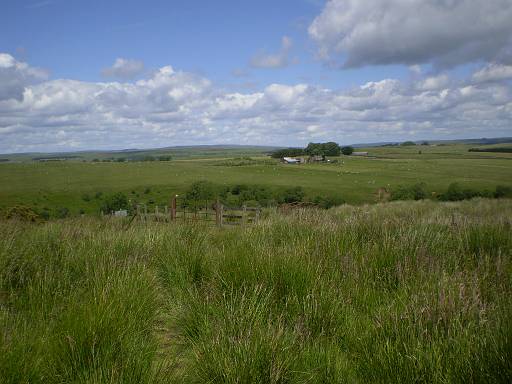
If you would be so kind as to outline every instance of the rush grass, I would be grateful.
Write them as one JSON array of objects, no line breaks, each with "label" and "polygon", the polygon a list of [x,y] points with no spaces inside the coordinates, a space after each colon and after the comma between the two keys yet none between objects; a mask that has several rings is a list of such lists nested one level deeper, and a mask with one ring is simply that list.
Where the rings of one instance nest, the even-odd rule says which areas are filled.
[{"label": "rush grass", "polygon": [[244,228],[220,229],[198,225],[135,224],[125,231],[124,222],[86,218],[39,224],[0,222],[0,383],[366,383],[427,382],[431,383],[512,382],[512,200],[475,200],[460,203],[404,202],[358,207],[345,206],[327,211],[304,210],[285,215],[270,211],[258,225]]}]

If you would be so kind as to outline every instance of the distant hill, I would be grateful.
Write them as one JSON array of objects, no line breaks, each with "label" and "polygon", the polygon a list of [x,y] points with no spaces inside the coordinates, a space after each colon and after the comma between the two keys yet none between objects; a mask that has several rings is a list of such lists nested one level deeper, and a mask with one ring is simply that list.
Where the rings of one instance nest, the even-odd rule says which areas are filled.
[{"label": "distant hill", "polygon": [[[500,137],[498,138],[488,138],[466,139],[440,140],[413,140],[415,143],[420,144],[424,142],[427,142],[431,144],[467,144],[486,145],[497,144],[512,143],[512,137]],[[388,141],[386,142],[362,143],[351,144],[352,146],[357,148],[366,147],[376,147],[394,145],[398,145],[404,141]]]},{"label": "distant hill", "polygon": [[2,154],[2,162],[13,161],[19,162],[36,161],[103,161],[138,160],[148,158],[170,157],[174,159],[199,158],[208,158],[252,156],[258,156],[265,155],[282,147],[268,146],[228,145],[199,145],[195,146],[176,146],[148,149],[139,149],[135,148],[116,150],[105,150],[62,152],[52,152],[48,153],[36,152],[9,154]]},{"label": "distant hill", "polygon": [[[158,148],[146,149],[130,148],[126,149],[110,150],[73,151],[63,152],[33,152],[10,154],[0,154],[1,157],[0,162],[10,162],[14,161],[18,162],[37,161],[117,161],[124,160],[128,161],[154,157],[156,159],[160,157],[170,157],[173,159],[235,157],[252,156],[260,156],[268,154],[278,149],[284,148],[284,146],[269,146],[231,145],[206,145],[184,146],[173,146]],[[512,137],[502,137],[498,138],[463,139],[451,140],[418,140],[413,142],[420,144],[426,141],[430,144],[460,144],[483,145],[512,143]],[[402,142],[394,141],[387,142],[361,143],[352,144],[350,145],[357,148],[366,147],[373,147],[398,145]]]}]

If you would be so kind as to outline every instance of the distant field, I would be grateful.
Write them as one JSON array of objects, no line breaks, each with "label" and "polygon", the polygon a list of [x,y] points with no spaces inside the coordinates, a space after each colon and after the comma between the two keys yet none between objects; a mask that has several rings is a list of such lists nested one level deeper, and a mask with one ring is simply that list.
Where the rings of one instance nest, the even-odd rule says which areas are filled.
[{"label": "distant field", "polygon": [[[81,209],[87,213],[97,213],[102,199],[93,198],[99,192],[106,194],[119,191],[124,192],[134,201],[153,204],[167,204],[171,195],[183,193],[191,183],[200,180],[208,180],[221,185],[247,184],[268,186],[274,190],[301,185],[308,195],[338,196],[350,203],[372,202],[377,189],[381,187],[393,188],[425,181],[429,192],[442,192],[452,181],[477,189],[494,189],[497,184],[512,185],[512,153],[499,153],[467,152],[475,144],[465,145],[416,146],[412,147],[374,147],[360,150],[368,151],[371,156],[367,158],[342,156],[333,164],[284,165],[261,155],[261,149],[220,149],[201,154],[201,150],[185,156],[181,160],[173,153],[174,160],[169,162],[84,162],[75,160],[43,162],[0,163],[0,209],[21,203],[38,209],[66,207],[75,215]],[[251,156],[257,160],[253,164],[237,166],[237,162],[229,159],[241,156]]]}]

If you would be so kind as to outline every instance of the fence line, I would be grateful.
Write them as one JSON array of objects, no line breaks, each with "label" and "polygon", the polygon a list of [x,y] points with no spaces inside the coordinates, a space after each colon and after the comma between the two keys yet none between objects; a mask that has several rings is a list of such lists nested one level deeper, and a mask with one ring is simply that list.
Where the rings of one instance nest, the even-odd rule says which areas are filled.
[{"label": "fence line", "polygon": [[146,221],[150,218],[165,221],[200,221],[214,223],[219,227],[226,225],[239,225],[243,226],[256,223],[259,221],[261,210],[259,207],[248,207],[244,205],[241,207],[229,207],[222,204],[219,199],[213,200],[188,200],[177,196],[171,198],[168,206],[164,206],[162,211],[159,206],[154,206],[154,213],[149,213],[148,208],[146,204],[140,204],[136,206],[136,214],[141,220]]}]

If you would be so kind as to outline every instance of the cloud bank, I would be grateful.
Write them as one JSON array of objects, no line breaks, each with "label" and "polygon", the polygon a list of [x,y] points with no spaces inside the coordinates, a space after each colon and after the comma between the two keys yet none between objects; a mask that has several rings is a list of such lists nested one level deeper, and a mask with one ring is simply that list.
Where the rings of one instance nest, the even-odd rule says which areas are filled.
[{"label": "cloud bank", "polygon": [[341,143],[452,137],[482,137],[494,135],[511,135],[512,93],[509,81],[486,81],[508,76],[509,72],[489,65],[463,81],[455,81],[445,77],[425,77],[405,82],[394,79],[366,83],[345,92],[306,84],[271,84],[257,92],[232,92],[216,86],[207,78],[165,66],[154,72],[150,77],[134,82],[88,82],[65,79],[46,80],[41,71],[19,62],[9,55],[3,53],[0,57],[0,79],[14,78],[13,82],[0,81],[0,152],[44,151],[99,148],[158,147],[172,145],[228,143],[251,144],[299,145],[312,140],[335,140]]},{"label": "cloud bank", "polygon": [[348,68],[361,67],[366,65],[399,64],[411,65],[425,63],[432,63],[437,66],[448,67],[472,61],[494,61],[511,60],[512,16],[512,2],[508,0],[374,0],[367,1],[355,0],[329,0],[309,28],[309,34],[318,44],[320,57],[332,64]]}]

